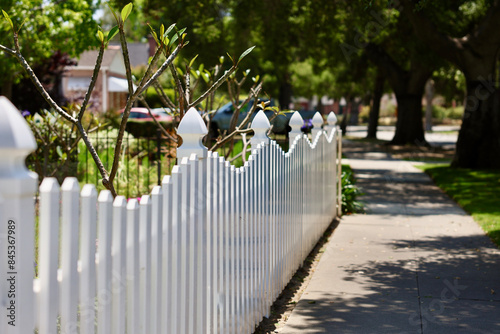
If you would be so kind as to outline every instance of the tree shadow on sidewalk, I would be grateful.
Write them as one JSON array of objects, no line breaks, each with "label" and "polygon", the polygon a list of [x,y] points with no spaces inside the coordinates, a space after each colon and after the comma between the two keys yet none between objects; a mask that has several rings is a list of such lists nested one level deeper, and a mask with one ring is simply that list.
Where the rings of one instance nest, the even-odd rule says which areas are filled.
[{"label": "tree shadow on sidewalk", "polygon": [[344,276],[343,281],[357,284],[359,288],[357,292],[343,291],[323,293],[319,291],[310,293],[311,299],[302,299],[294,312],[304,318],[300,323],[288,323],[287,333],[453,333],[457,331],[468,333],[500,333],[500,265],[500,252],[485,235],[453,237],[444,236],[424,239],[419,241],[405,240],[385,244],[393,249],[397,260],[383,261],[369,261],[365,263],[338,268],[340,276]]}]

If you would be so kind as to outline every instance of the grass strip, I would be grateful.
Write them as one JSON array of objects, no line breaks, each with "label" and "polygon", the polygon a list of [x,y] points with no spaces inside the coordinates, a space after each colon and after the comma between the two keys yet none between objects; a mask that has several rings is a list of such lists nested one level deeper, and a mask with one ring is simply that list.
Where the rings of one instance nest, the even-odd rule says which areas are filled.
[{"label": "grass strip", "polygon": [[431,176],[435,183],[453,199],[478,222],[483,229],[496,245],[500,247],[500,170],[477,170],[454,168],[447,166],[431,164],[417,166]]}]

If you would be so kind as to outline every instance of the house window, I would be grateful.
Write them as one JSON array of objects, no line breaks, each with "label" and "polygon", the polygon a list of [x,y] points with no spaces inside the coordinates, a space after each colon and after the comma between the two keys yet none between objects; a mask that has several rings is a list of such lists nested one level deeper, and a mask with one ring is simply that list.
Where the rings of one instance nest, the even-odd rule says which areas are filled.
[{"label": "house window", "polygon": [[70,91],[86,91],[90,85],[91,81],[91,77],[69,77],[68,80],[67,89]]}]

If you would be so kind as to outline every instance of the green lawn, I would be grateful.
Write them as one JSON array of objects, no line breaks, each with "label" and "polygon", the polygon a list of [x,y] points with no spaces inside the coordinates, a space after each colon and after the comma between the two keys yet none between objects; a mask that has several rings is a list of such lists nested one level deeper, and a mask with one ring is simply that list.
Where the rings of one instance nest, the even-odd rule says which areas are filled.
[{"label": "green lawn", "polygon": [[481,170],[457,169],[447,166],[431,164],[426,164],[418,167],[422,169],[433,178],[434,182],[451,197],[478,222],[496,244],[500,247],[500,170]]}]

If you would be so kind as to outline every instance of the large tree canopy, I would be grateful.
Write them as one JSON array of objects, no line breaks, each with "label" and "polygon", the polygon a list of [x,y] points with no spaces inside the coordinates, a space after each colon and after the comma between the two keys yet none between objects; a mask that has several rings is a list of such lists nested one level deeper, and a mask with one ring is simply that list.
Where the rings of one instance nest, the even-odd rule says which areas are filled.
[{"label": "large tree canopy", "polygon": [[[92,18],[97,2],[92,0],[67,0],[63,1],[27,0],[9,0],[2,2],[1,7],[9,16],[15,29],[19,31],[19,42],[21,51],[34,67],[50,62],[51,57],[57,52],[66,53],[73,57],[77,57],[85,50],[97,45],[96,33],[97,25]],[[24,72],[14,57],[0,51],[0,76],[2,80],[0,87],[0,93],[7,96],[11,95],[13,82],[20,80],[24,76]],[[0,44],[10,47],[14,44],[12,31],[9,22],[2,17],[0,21]]]},{"label": "large tree canopy", "polygon": [[467,94],[463,121],[458,140],[456,152],[452,165],[457,167],[480,168],[500,168],[500,93],[496,84],[496,65],[500,48],[500,1],[442,1],[438,3],[421,1],[417,3],[407,0],[402,0],[403,12],[412,24],[418,37],[442,57],[450,61],[465,74]]}]

